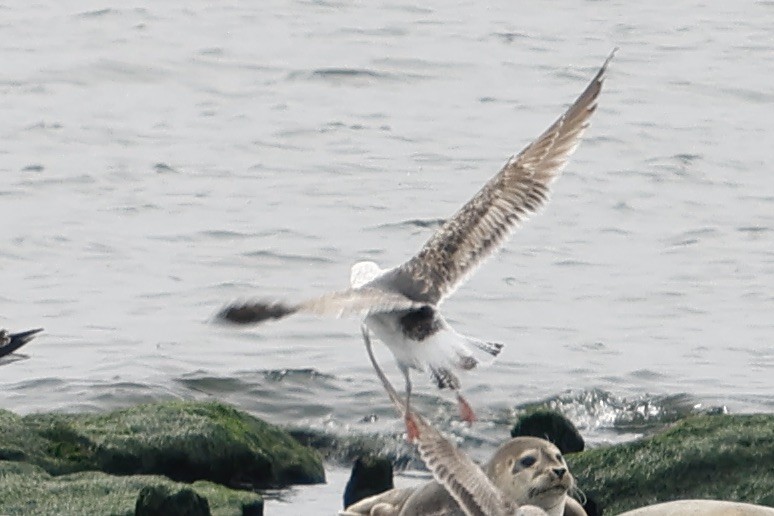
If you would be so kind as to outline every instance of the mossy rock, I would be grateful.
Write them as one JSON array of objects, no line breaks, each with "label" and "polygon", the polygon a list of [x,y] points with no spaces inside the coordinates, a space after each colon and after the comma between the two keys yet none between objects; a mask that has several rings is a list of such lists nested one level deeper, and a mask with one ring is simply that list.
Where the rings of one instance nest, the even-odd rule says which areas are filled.
[{"label": "mossy rock", "polygon": [[[242,516],[262,514],[263,500],[257,493],[233,490],[210,482],[200,481],[189,485],[175,482],[161,476],[149,475],[115,476],[99,472],[81,472],[53,477],[40,467],[27,463],[0,461],[0,515],[64,514],[93,515],[134,515],[141,492],[167,493],[168,499],[177,500],[179,505],[162,505],[168,515],[170,510],[190,508],[193,501],[198,508],[206,507],[207,511],[198,514],[211,514],[215,516]],[[258,513],[255,508],[262,508]]]},{"label": "mossy rock", "polygon": [[696,498],[729,500],[774,506],[774,415],[706,415],[690,417],[677,423],[667,430],[646,439],[604,448],[598,448],[571,455],[566,458],[580,488],[600,503],[606,514],[616,514],[639,507],[666,501]]},{"label": "mossy rock", "polygon": [[353,466],[350,478],[346,485],[343,497],[343,507],[348,507],[364,498],[378,494],[393,488],[393,469],[390,460],[382,456],[376,455],[365,455],[357,458]]},{"label": "mossy rock", "polygon": [[178,481],[190,482],[201,479],[238,487],[272,487],[325,482],[321,458],[317,452],[301,445],[284,430],[221,403],[207,403],[175,401],[141,405],[104,414],[36,414],[20,417],[6,411],[0,411],[0,460],[26,461],[40,466],[55,475],[91,470],[97,470],[115,474],[161,474]]},{"label": "mossy rock", "polygon": [[135,506],[135,516],[156,516],[160,515],[171,516],[212,516],[207,499],[203,497],[190,488],[186,487],[174,490],[162,485],[155,485],[142,488],[137,498]]},{"label": "mossy rock", "polygon": [[533,436],[548,440],[556,445],[563,454],[575,453],[584,450],[585,444],[580,433],[572,422],[559,412],[547,410],[536,410],[530,413],[521,416],[510,432],[512,437],[527,436]]}]

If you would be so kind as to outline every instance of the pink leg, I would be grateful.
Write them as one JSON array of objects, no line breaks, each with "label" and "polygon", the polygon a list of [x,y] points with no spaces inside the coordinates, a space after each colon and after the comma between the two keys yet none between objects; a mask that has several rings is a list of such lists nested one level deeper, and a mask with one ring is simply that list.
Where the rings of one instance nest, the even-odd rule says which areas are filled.
[{"label": "pink leg", "polygon": [[416,441],[419,437],[420,433],[417,425],[410,413],[407,413],[404,418],[406,426],[407,434],[407,441],[412,442]]},{"label": "pink leg", "polygon": [[465,398],[458,392],[457,394],[460,416],[462,420],[469,423],[473,423],[476,419],[475,413],[473,411],[471,407]]}]

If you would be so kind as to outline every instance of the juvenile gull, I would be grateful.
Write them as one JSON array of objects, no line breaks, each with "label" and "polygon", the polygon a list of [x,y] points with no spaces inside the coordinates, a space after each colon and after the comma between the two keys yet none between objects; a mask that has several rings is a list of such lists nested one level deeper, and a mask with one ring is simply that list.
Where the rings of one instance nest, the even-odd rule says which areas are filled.
[{"label": "juvenile gull", "polygon": [[[510,158],[499,172],[484,185],[482,189],[436,232],[414,257],[394,268],[383,270],[374,262],[358,262],[352,268],[349,288],[294,304],[264,301],[232,304],[218,314],[223,319],[238,323],[254,323],[302,312],[339,317],[358,314],[365,317],[364,323],[392,352],[405,379],[406,401],[410,408],[411,384],[409,369],[428,370],[439,388],[450,388],[456,392],[462,418],[472,422],[475,417],[470,406],[460,393],[460,382],[456,373],[474,368],[482,358],[497,357],[503,344],[487,342],[459,334],[448,324],[439,311],[440,304],[460,286],[488,256],[501,246],[513,230],[547,201],[550,186],[576,148],[595,110],[611,54],[588,86],[570,107],[541,135],[518,154]],[[415,437],[407,419],[409,438]]]}]

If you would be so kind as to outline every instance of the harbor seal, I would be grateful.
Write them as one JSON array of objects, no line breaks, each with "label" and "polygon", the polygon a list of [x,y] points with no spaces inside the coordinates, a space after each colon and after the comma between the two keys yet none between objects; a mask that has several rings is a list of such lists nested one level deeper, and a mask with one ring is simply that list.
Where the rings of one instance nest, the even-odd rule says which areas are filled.
[{"label": "harbor seal", "polygon": [[[510,500],[520,506],[532,505],[540,508],[550,516],[586,516],[580,504],[566,494],[574,485],[574,480],[559,450],[550,442],[534,437],[516,437],[502,445],[484,467],[484,471],[498,489]],[[434,480],[415,488],[394,489],[362,500],[346,509],[344,515],[377,516],[438,515],[462,516],[464,513],[442,485]]]}]

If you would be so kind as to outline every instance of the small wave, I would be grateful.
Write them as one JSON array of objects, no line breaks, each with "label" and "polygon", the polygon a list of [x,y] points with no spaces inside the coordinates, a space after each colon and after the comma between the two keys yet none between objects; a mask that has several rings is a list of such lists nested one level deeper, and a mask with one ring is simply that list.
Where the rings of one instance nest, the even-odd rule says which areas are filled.
[{"label": "small wave", "polygon": [[618,432],[637,432],[652,431],[691,415],[705,413],[727,413],[726,407],[704,407],[689,395],[684,393],[671,395],[659,396],[644,395],[633,399],[622,398],[598,389],[566,393],[542,401],[518,406],[517,413],[543,409],[555,410],[562,413],[574,422],[580,430],[592,431],[596,429],[614,430]]},{"label": "small wave", "polygon": [[[238,240],[280,235],[305,236],[300,233],[291,230],[283,229],[275,229],[259,232],[253,232],[249,233],[218,229],[214,229],[185,234],[159,235],[148,235],[148,239],[170,242],[192,242],[212,239],[217,240]],[[270,256],[285,259],[294,259],[286,256],[265,251],[257,251],[245,255],[256,256]],[[142,208],[158,208],[154,205],[147,205]],[[302,257],[295,259],[302,259]]]},{"label": "small wave", "polygon": [[446,60],[444,61],[423,59],[416,57],[383,57],[374,59],[372,62],[378,64],[384,68],[405,70],[410,69],[425,74],[432,70],[458,70],[460,65],[458,62]]},{"label": "small wave", "polygon": [[769,105],[774,101],[774,95],[771,94],[765,91],[755,90],[749,88],[735,87],[729,87],[721,89],[721,91],[725,96],[736,97],[742,100],[755,103]]},{"label": "small wave", "polygon": [[128,12],[145,15],[148,13],[147,9],[137,7],[139,8],[126,9],[128,10],[110,8],[106,8],[82,12],[77,14],[76,17],[85,18],[99,18],[109,16],[118,16],[126,14]]},{"label": "small wave", "polygon": [[262,379],[273,383],[286,382],[295,382],[301,384],[317,382],[321,380],[335,380],[335,377],[321,372],[313,368],[302,368],[298,369],[278,369],[251,371],[247,371],[227,376],[214,376],[202,370],[186,374],[176,380],[176,382],[194,390],[211,393],[245,392],[256,387],[256,383]]},{"label": "small wave", "polygon": [[411,219],[395,223],[389,223],[381,224],[368,229],[375,230],[387,229],[406,228],[435,229],[441,227],[446,221],[446,219],[442,219]]},{"label": "small wave", "polygon": [[390,435],[374,434],[367,435],[350,433],[344,434],[316,429],[306,428],[289,428],[290,435],[303,444],[315,448],[323,457],[326,462],[349,468],[358,457],[368,454],[381,456],[390,460],[396,470],[409,469],[425,469],[425,466],[410,444],[399,434]]},{"label": "small wave", "polygon": [[702,158],[700,154],[683,153],[680,153],[669,156],[659,156],[648,159],[645,161],[651,168],[660,170],[666,172],[670,172],[677,176],[694,180],[695,181],[700,181],[701,177],[695,177],[691,178],[689,173],[693,168]]},{"label": "small wave", "polygon": [[10,392],[41,389],[42,388],[56,390],[60,389],[68,385],[68,382],[60,378],[48,377],[38,378],[30,380],[27,380],[8,386],[6,390]]},{"label": "small wave", "polygon": [[408,80],[414,80],[426,78],[424,76],[416,74],[400,73],[380,71],[366,68],[322,68],[309,71],[298,71],[290,72],[287,77],[288,80],[298,80],[319,79],[338,83],[371,81],[375,80],[384,81],[404,82]]},{"label": "small wave", "polygon": [[313,71],[312,75],[326,78],[329,77],[333,78],[346,77],[367,77],[380,78],[385,77],[385,74],[371,70],[365,69],[335,68],[329,68],[327,69],[318,69]]},{"label": "small wave", "polygon": [[682,247],[694,245],[708,238],[719,235],[719,233],[717,229],[713,227],[704,227],[688,230],[674,236],[669,244],[672,247]]},{"label": "small wave", "polygon": [[758,226],[744,226],[739,228],[738,226],[737,231],[744,233],[753,234],[759,234],[771,231],[771,229],[766,227]]},{"label": "small wave", "polygon": [[333,260],[317,255],[306,255],[286,254],[265,250],[260,250],[243,253],[242,256],[253,258],[259,258],[275,260],[284,262],[305,263],[333,263]]},{"label": "small wave", "polygon": [[92,176],[88,174],[82,174],[78,175],[65,177],[57,177],[55,178],[49,177],[38,179],[31,176],[20,181],[18,184],[24,186],[33,186],[38,187],[50,185],[83,185],[96,183],[96,179]]},{"label": "small wave", "polygon": [[563,267],[590,267],[594,265],[589,262],[582,261],[578,260],[569,259],[565,260],[560,260],[554,263],[558,266]]},{"label": "small wave", "polygon": [[526,41],[532,38],[531,35],[523,32],[504,32],[500,33],[494,33],[493,35],[506,43],[512,43],[516,41]]},{"label": "small wave", "polygon": [[117,10],[109,8],[102,9],[83,12],[78,14],[78,17],[89,18],[97,17],[101,17],[112,14],[117,14],[118,12]]},{"label": "small wave", "polygon": [[239,392],[247,389],[248,384],[237,378],[231,377],[221,377],[204,374],[202,371],[187,374],[180,378],[176,379],[176,382],[192,390],[207,393],[216,393]]},{"label": "small wave", "polygon": [[334,376],[322,373],[314,368],[303,368],[299,369],[288,369],[268,370],[259,372],[267,379],[276,382],[284,381],[288,379],[297,380],[313,380],[322,378],[325,379],[334,379]]},{"label": "small wave", "polygon": [[153,168],[156,173],[178,173],[178,171],[169,165],[165,163],[161,162],[157,162],[159,163],[154,164]]},{"label": "small wave", "polygon": [[250,238],[255,235],[239,232],[227,230],[206,230],[198,233],[201,237],[211,238],[219,240],[229,240]]},{"label": "small wave", "polygon": [[296,71],[292,72],[288,75],[288,79],[305,79],[312,78],[335,79],[370,78],[383,78],[385,74],[367,69],[345,68],[324,68],[310,71]]}]

